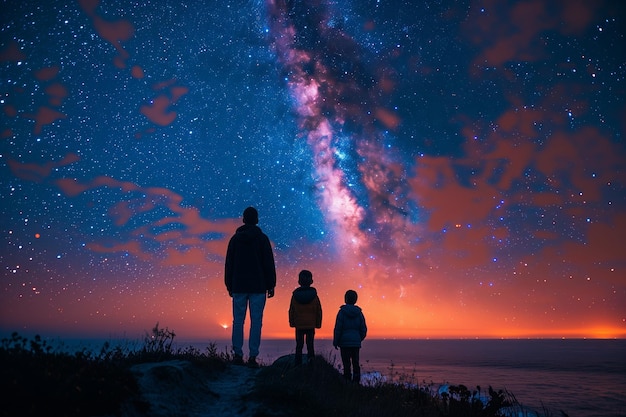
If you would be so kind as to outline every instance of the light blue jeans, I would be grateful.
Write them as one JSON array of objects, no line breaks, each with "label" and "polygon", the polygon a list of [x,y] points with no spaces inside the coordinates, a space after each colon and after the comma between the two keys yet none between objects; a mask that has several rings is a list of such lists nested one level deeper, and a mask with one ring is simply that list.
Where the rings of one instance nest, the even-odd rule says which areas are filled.
[{"label": "light blue jeans", "polygon": [[244,328],[244,324],[248,307],[250,310],[250,323],[251,321],[249,336],[249,356],[254,357],[258,356],[259,352],[263,314],[266,301],[266,293],[235,293],[232,295],[233,307],[232,347],[235,355],[243,356]]}]

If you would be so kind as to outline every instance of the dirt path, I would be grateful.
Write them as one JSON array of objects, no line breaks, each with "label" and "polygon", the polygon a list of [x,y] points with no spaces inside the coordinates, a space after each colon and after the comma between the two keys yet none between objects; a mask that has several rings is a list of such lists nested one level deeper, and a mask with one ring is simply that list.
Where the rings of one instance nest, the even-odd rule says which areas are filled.
[{"label": "dirt path", "polygon": [[241,417],[254,416],[260,407],[260,404],[246,400],[245,397],[253,390],[258,369],[252,369],[245,366],[237,366],[231,365],[225,373],[221,375],[219,379],[214,381],[210,381],[209,386],[210,391],[216,396],[216,402],[209,408],[211,409],[207,415],[216,416]]},{"label": "dirt path", "polygon": [[[235,417],[252,417],[258,413],[263,405],[248,400],[246,396],[253,390],[258,369],[241,366],[230,365],[225,371],[216,375],[207,374],[186,361],[175,360],[166,362],[141,364],[134,366],[132,370],[137,379],[143,400],[150,404],[150,411],[146,415],[153,417],[173,417],[182,416],[207,417],[212,416]],[[124,414],[127,417],[133,417],[143,415],[130,407]]]}]

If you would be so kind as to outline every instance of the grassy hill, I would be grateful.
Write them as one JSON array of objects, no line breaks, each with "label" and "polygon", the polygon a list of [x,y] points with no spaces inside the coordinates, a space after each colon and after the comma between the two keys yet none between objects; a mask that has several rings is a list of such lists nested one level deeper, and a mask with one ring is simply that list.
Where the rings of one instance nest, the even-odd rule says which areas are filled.
[{"label": "grassy hill", "polygon": [[[167,329],[159,329],[158,324],[145,337],[143,346],[137,349],[113,348],[106,344],[97,352],[85,349],[72,353],[57,351],[39,337],[27,340],[16,333],[0,342],[0,365],[3,371],[0,388],[5,399],[0,412],[2,416],[35,416],[46,415],[69,416],[153,416],[150,402],[143,397],[132,367],[141,364],[176,360],[189,361],[194,372],[199,371],[207,381],[219,380],[233,364],[229,353],[217,351],[215,345],[209,344],[204,352],[191,347],[174,351],[171,347],[175,334]],[[413,416],[431,417],[440,416],[500,416],[510,414],[511,407],[521,409],[510,394],[489,388],[487,392],[471,391],[463,386],[452,386],[444,393],[434,392],[428,387],[380,381],[366,386],[346,382],[333,363],[319,356],[309,363],[295,367],[292,356],[287,356],[257,370],[252,388],[245,399],[263,405],[260,411],[255,411],[255,416],[297,416],[301,417],[336,416],[346,417],[355,416],[390,417]]]}]

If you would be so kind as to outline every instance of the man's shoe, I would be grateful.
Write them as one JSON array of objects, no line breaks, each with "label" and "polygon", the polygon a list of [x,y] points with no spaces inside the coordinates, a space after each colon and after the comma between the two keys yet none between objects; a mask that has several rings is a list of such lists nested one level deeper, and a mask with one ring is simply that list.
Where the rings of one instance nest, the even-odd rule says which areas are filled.
[{"label": "man's shoe", "polygon": [[236,365],[242,365],[244,364],[243,357],[239,355],[235,355],[233,359],[233,364]]},{"label": "man's shoe", "polygon": [[256,358],[255,356],[251,356],[248,360],[247,365],[252,368],[258,368],[259,366],[259,365],[256,360]]}]

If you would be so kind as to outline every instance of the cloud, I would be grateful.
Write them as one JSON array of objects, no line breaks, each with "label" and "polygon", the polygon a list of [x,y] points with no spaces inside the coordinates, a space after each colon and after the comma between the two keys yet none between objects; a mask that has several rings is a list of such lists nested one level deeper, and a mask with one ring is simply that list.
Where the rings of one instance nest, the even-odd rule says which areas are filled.
[{"label": "cloud", "polygon": [[580,262],[592,263],[593,259],[616,260],[620,258],[609,242],[618,243],[614,230],[623,230],[623,218],[617,215],[622,203],[616,200],[611,204],[611,195],[616,197],[626,186],[624,148],[592,126],[575,131],[558,130],[544,138],[544,145],[536,145],[532,140],[533,131],[527,131],[525,135],[513,135],[547,116],[541,113],[514,112],[507,110],[499,120],[501,129],[491,134],[482,145],[482,154],[468,144],[468,155],[456,158],[423,156],[416,159],[414,172],[410,180],[413,201],[423,210],[433,242],[441,241],[446,249],[474,264],[487,260],[497,253],[502,240],[525,241],[526,251],[537,245],[529,241],[528,233],[549,246],[558,245],[567,253],[586,251],[586,255],[578,254],[575,258]]},{"label": "cloud", "polygon": [[[35,70],[33,74],[38,83],[42,85],[42,89],[45,94],[46,105],[41,105],[34,110],[34,113],[24,108],[25,104],[34,100],[32,99],[26,101],[21,99],[24,95],[29,93],[22,87],[13,86],[11,94],[7,94],[7,99],[2,100],[2,106],[5,114],[11,118],[18,116],[36,121],[33,128],[33,134],[38,135],[42,133],[44,126],[51,125],[59,120],[67,118],[67,115],[59,110],[68,95],[67,88],[60,82],[54,80],[59,74],[60,69],[56,65]],[[39,94],[39,84],[37,87],[33,87],[30,93],[34,98]],[[13,136],[13,130],[8,130],[4,134],[6,137]],[[28,59],[25,55],[23,58]]]},{"label": "cloud", "polygon": [[15,40],[8,42],[7,46],[4,49],[0,50],[0,61],[9,62],[15,62],[24,61],[27,57],[21,50],[18,43]]},{"label": "cloud", "polygon": [[171,106],[175,104],[179,98],[188,93],[188,88],[183,86],[178,86],[172,85],[176,80],[169,80],[169,81],[156,84],[152,89],[157,90],[168,89],[165,93],[160,94],[155,98],[151,100],[151,103],[140,106],[140,112],[152,122],[160,126],[165,126],[170,124],[177,118],[177,113],[170,110]]},{"label": "cloud", "polygon": [[567,35],[582,33],[594,19],[597,11],[603,2],[591,2],[580,0],[571,1],[547,2],[543,0],[528,0],[516,2],[512,8],[508,3],[495,0],[475,2],[471,9],[471,13],[463,27],[463,32],[469,41],[481,49],[472,63],[472,68],[500,67],[509,62],[531,62],[546,58],[545,42],[541,37],[542,32],[555,31]]},{"label": "cloud", "polygon": [[53,170],[79,161],[81,159],[77,154],[69,153],[58,162],[50,161],[42,164],[32,163],[23,163],[13,159],[8,159],[7,164],[15,176],[28,181],[41,182],[48,178],[51,174]]},{"label": "cloud", "polygon": [[99,0],[79,0],[78,3],[87,16],[91,18],[95,29],[99,36],[113,45],[118,52],[118,56],[114,57],[114,64],[119,68],[126,68],[126,61],[129,57],[129,53],[122,47],[122,42],[127,41],[133,37],[135,28],[131,22],[125,19],[111,20],[106,20],[96,13],[100,2]]},{"label": "cloud", "polygon": [[[121,69],[128,67],[126,63],[131,56],[123,46],[123,42],[130,40],[134,35],[135,27],[128,19],[106,20],[97,13],[100,2],[99,0],[79,0],[79,4],[84,13],[92,20],[94,28],[100,37],[114,46],[119,54],[112,60],[115,66]],[[183,86],[172,86],[176,80],[167,80],[153,85],[153,90],[169,89],[151,99],[149,103],[141,105],[139,109],[140,113],[153,123],[159,126],[166,126],[172,124],[177,117],[177,113],[170,108],[177,102],[179,98],[188,93],[188,88]],[[130,75],[136,79],[143,79],[145,75],[143,68],[138,65],[133,65],[130,69]],[[153,133],[149,128],[143,132],[135,134],[138,139],[145,133]]]},{"label": "cloud", "polygon": [[129,181],[122,181],[106,176],[99,176],[89,181],[81,181],[69,177],[50,178],[55,169],[80,161],[76,154],[69,154],[59,162],[33,163],[21,163],[15,160],[9,160],[8,164],[14,174],[24,180],[49,183],[57,187],[69,198],[74,198],[101,188],[117,190],[118,194],[117,201],[112,199],[107,212],[113,224],[118,230],[115,234],[122,237],[113,239],[101,238],[88,244],[87,248],[98,253],[127,253],[143,261],[150,261],[164,265],[188,264],[209,264],[221,261],[231,234],[240,224],[240,219],[210,220],[203,218],[197,208],[182,206],[183,197],[169,189],[160,187],[142,187]]}]

